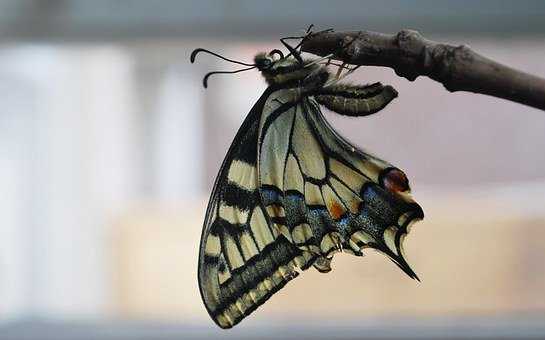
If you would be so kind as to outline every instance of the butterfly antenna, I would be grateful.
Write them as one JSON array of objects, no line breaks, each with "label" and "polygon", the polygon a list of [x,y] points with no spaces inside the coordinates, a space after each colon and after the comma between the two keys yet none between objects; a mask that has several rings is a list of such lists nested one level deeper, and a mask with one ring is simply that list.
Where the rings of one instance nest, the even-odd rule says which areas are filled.
[{"label": "butterfly antenna", "polygon": [[208,84],[208,78],[213,75],[216,74],[232,74],[241,72],[253,69],[257,66],[253,66],[247,68],[231,71],[216,71],[210,72],[205,75],[203,79],[203,84],[204,88],[207,88]]},{"label": "butterfly antenna", "polygon": [[190,57],[190,63],[194,63],[196,56],[201,52],[210,54],[215,56],[226,61],[234,63],[245,66],[255,66],[255,64],[251,64],[238,61],[230,59],[213,52],[206,49],[200,48],[196,48],[198,49],[193,50]]}]

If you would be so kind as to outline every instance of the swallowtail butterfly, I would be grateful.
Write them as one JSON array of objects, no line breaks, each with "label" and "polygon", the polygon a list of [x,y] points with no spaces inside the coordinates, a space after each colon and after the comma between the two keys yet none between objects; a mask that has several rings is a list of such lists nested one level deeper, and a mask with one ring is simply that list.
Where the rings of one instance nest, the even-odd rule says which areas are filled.
[{"label": "swallowtail butterfly", "polygon": [[311,267],[325,273],[331,270],[330,263],[336,251],[362,257],[362,249],[369,247],[383,253],[412,278],[418,279],[404,258],[402,243],[412,223],[423,218],[423,210],[411,197],[408,179],[401,170],[382,160],[353,146],[330,126],[321,113],[320,105],[342,115],[360,117],[379,111],[398,95],[392,87],[378,83],[362,86],[339,83],[340,74],[346,66],[341,64],[336,75],[329,73],[326,59],[307,60],[301,58],[299,46],[292,47],[286,41],[289,37],[280,40],[290,52],[286,57],[280,50],[257,54],[253,64],[237,62],[204,49],[195,49],[190,57],[193,63],[198,52],[206,52],[228,61],[248,66],[242,70],[211,72],[204,77],[205,88],[209,76],[218,73],[233,73],[256,68],[262,73],[269,86],[251,110],[237,133],[221,167],[208,205],[201,238],[198,265],[198,278],[201,295],[209,315],[222,328],[233,327],[303,271]]}]

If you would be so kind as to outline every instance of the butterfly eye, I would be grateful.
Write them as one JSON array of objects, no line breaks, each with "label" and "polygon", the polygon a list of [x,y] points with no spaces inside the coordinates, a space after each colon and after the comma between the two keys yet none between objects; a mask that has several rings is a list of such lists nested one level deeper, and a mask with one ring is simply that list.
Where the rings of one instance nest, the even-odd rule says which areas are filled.
[{"label": "butterfly eye", "polygon": [[262,58],[256,59],[256,64],[255,64],[259,70],[265,70],[271,67],[273,63],[273,60],[270,59],[270,57],[264,57]]}]

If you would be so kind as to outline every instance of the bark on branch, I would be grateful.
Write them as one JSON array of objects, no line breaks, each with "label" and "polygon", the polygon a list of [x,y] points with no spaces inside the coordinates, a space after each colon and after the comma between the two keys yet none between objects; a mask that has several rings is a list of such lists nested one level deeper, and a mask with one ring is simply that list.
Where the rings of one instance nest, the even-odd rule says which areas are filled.
[{"label": "bark on branch", "polygon": [[411,30],[403,30],[396,34],[385,34],[367,31],[339,32],[326,31],[313,34],[304,41],[302,45],[303,51],[323,56],[333,53],[335,59],[356,65],[366,65],[390,67],[399,75],[412,81],[419,76],[427,76],[443,84],[448,91],[466,91],[484,94],[506,99],[540,109],[545,111],[545,79],[519,71],[494,61],[478,54],[465,45],[455,46],[439,43],[425,39],[419,32]]}]

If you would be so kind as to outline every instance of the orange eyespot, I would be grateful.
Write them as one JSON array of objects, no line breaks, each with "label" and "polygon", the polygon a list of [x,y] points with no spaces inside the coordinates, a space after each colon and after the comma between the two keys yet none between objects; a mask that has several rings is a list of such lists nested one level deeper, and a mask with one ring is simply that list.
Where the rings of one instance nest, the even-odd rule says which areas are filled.
[{"label": "orange eyespot", "polygon": [[400,170],[396,168],[391,168],[383,175],[382,180],[382,184],[384,188],[390,191],[395,192],[404,192],[409,190],[408,180],[405,174]]},{"label": "orange eyespot", "polygon": [[333,219],[337,220],[338,219],[343,215],[344,211],[343,207],[340,206],[338,202],[334,201],[330,201],[332,202],[329,202],[329,207],[330,213]]}]

